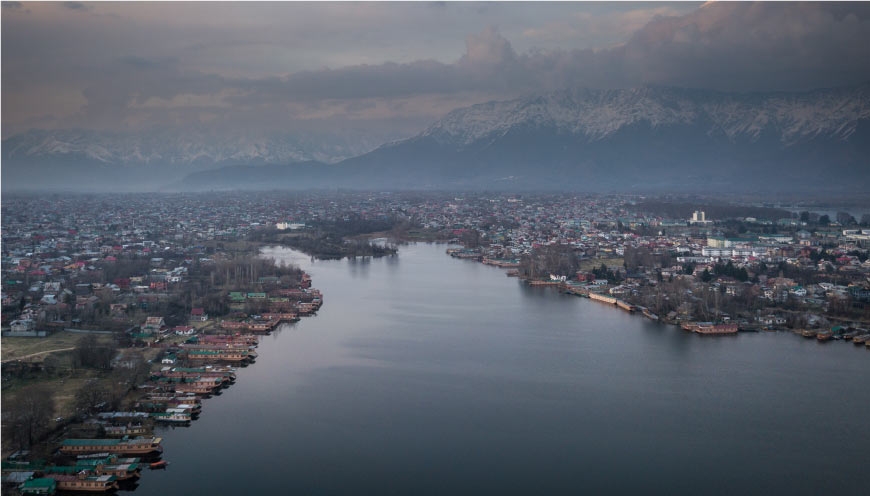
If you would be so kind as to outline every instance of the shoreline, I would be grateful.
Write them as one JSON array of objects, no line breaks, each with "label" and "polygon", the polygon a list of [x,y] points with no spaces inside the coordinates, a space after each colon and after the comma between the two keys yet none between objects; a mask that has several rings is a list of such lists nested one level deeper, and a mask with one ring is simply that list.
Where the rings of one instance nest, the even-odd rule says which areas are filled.
[{"label": "shoreline", "polygon": [[[807,338],[816,338],[820,343],[830,341],[850,341],[854,338],[861,338],[862,334],[847,333],[835,334],[831,331],[822,329],[817,330],[785,327],[777,327],[735,322],[704,322],[693,320],[671,319],[657,315],[644,307],[616,297],[593,291],[586,285],[573,285],[566,281],[531,279],[518,273],[519,262],[489,259],[481,255],[454,248],[446,250],[446,254],[453,258],[470,261],[508,270],[504,272],[506,276],[517,278],[529,287],[556,287],[561,294],[567,294],[585,298],[608,305],[632,314],[637,313],[650,320],[663,324],[680,327],[685,331],[697,334],[715,336],[735,335],[748,332],[786,332]],[[864,345],[870,351],[870,339],[853,342],[857,346]],[[834,328],[841,327],[837,324]]]},{"label": "shoreline", "polygon": [[[17,466],[4,467],[4,478],[7,472],[28,471],[47,479],[81,463],[81,456],[57,451],[56,446],[64,446],[70,439],[95,440],[94,445],[116,439],[115,431],[152,439],[159,448],[145,455],[108,451],[104,457],[133,456],[137,458],[123,478],[118,477],[122,490],[129,479],[137,483],[145,469],[155,469],[153,462],[165,461],[156,468],[164,468],[167,463],[160,442],[175,427],[188,427],[201,416],[202,401],[221,395],[224,389],[234,384],[238,369],[256,364],[257,353],[252,350],[264,341],[259,337],[270,334],[284,324],[298,323],[302,317],[315,315],[322,305],[322,292],[312,287],[311,277],[303,271],[298,288],[275,291],[289,298],[270,302],[276,312],[262,314],[257,321],[247,317],[240,321],[216,319],[203,325],[188,340],[172,336],[174,344],[162,343],[160,338],[147,345],[146,350],[158,349],[157,356],[179,356],[178,362],[148,361],[151,368],[148,380],[128,390],[117,401],[120,409],[107,412],[99,410],[82,417],[76,416],[50,430],[24,450],[14,447],[3,454],[4,463],[12,459]],[[36,461],[19,462],[16,453],[34,453]],[[107,469],[95,468],[88,472],[95,476],[110,475]],[[131,419],[136,419],[135,429],[131,430]],[[92,449],[79,454],[96,453]],[[292,306],[292,311],[287,311],[288,304]]]}]

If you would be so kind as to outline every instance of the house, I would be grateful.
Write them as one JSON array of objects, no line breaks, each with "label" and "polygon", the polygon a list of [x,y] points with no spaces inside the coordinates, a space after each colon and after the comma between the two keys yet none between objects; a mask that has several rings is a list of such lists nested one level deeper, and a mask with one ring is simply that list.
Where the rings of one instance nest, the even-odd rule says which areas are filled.
[{"label": "house", "polygon": [[208,320],[208,315],[203,308],[194,308],[191,310],[190,319],[191,322],[204,322]]},{"label": "house", "polygon": [[18,319],[20,320],[15,320],[10,323],[10,330],[2,332],[4,337],[45,337],[48,333],[44,330],[37,331],[35,327],[35,322],[31,319]]},{"label": "house", "polygon": [[786,324],[786,320],[784,317],[771,315],[766,315],[768,316],[758,317],[758,321],[764,325],[782,325]]},{"label": "house", "polygon": [[175,354],[169,353],[164,357],[161,361],[162,364],[173,365],[177,362],[177,358]]},{"label": "house", "polygon": [[195,334],[196,332],[195,328],[191,326],[176,326],[173,330],[176,335],[185,336],[189,336]]},{"label": "house", "polygon": [[165,325],[163,317],[147,317],[145,323],[141,327],[143,333],[158,333]]}]

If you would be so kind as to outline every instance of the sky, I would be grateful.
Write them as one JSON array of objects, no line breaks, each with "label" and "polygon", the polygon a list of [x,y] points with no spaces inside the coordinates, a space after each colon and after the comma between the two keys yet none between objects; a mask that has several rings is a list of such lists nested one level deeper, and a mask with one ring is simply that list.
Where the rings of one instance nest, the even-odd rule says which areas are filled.
[{"label": "sky", "polygon": [[826,3],[488,2],[310,2],[2,2],[2,7],[2,138],[31,129],[84,129],[115,132],[136,132],[153,128],[244,129],[253,132],[293,132],[297,130],[360,130],[400,136],[419,131],[454,108],[566,87],[621,88],[650,84],[732,91],[793,91],[870,82],[870,2]]}]

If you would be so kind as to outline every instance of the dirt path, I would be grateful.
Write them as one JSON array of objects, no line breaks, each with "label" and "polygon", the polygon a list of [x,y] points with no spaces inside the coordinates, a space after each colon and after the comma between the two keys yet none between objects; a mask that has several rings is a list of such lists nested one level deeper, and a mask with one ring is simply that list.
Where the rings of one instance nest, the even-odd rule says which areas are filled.
[{"label": "dirt path", "polygon": [[70,348],[65,348],[46,351],[39,352],[26,355],[19,357],[15,357],[4,360],[0,363],[4,363],[21,360],[36,356],[57,352],[66,351],[70,351],[75,349],[75,347],[68,347]]}]

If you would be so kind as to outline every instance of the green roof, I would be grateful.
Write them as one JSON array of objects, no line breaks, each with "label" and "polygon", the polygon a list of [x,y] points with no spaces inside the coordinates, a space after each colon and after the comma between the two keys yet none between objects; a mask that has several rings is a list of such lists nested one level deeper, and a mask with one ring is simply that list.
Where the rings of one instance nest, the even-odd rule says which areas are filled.
[{"label": "green roof", "polygon": [[23,482],[19,487],[19,489],[22,494],[55,494],[57,482],[54,479],[50,478],[36,478]]}]

